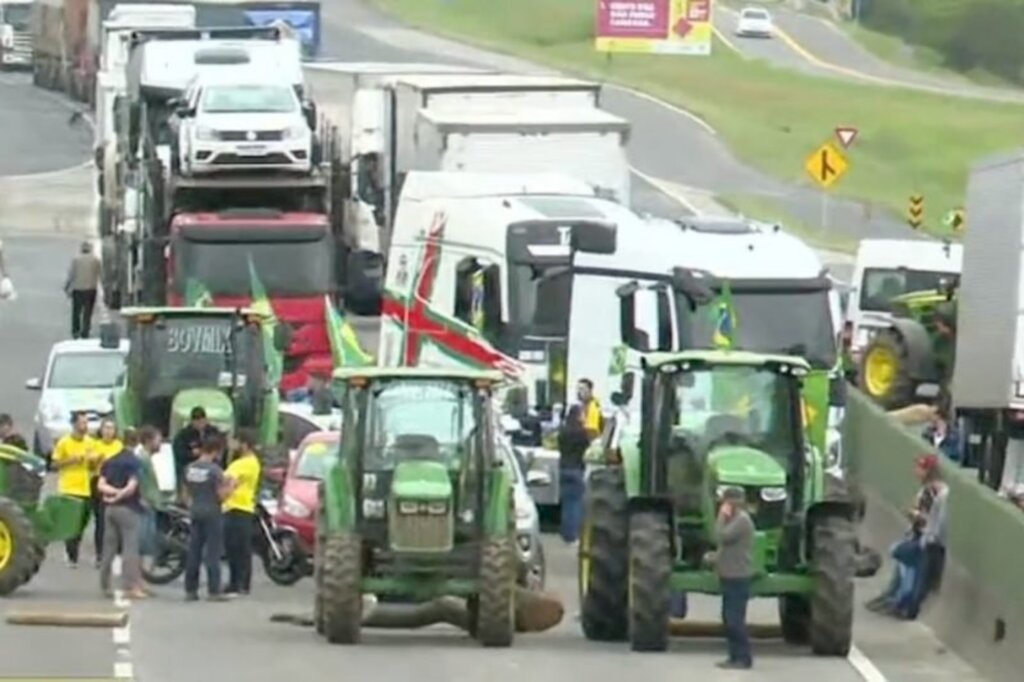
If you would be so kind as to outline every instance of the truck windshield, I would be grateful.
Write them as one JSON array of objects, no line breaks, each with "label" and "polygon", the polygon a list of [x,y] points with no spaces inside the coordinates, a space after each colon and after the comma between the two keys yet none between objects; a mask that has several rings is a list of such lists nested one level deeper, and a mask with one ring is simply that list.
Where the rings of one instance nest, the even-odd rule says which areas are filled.
[{"label": "truck windshield", "polygon": [[666,409],[672,410],[667,416],[673,426],[671,443],[666,445],[670,463],[673,455],[698,456],[719,445],[745,445],[766,452],[785,465],[794,454],[799,424],[795,423],[794,401],[800,399],[794,380],[761,367],[739,366],[718,366],[678,372],[665,377],[668,383]]},{"label": "truck windshield", "polygon": [[447,381],[412,381],[396,380],[375,388],[369,398],[365,428],[365,468],[375,470],[393,469],[401,460],[420,459],[443,462],[455,469],[473,446],[473,439],[477,432],[472,391],[466,384]]},{"label": "truck windshield", "polygon": [[565,265],[513,264],[509,267],[509,322],[525,337],[537,337],[563,339],[568,336],[573,276],[571,268]]},{"label": "truck windshield", "polygon": [[200,283],[214,296],[251,296],[252,290],[249,262],[253,264],[256,273],[268,295],[291,297],[323,295],[332,291],[334,282],[332,244],[328,234],[319,239],[303,241],[231,242],[190,240],[179,236],[174,241],[174,289],[177,294],[184,295],[190,279]]},{"label": "truck windshield", "polygon": [[944,282],[953,282],[958,279],[957,273],[903,269],[890,269],[873,268],[865,270],[861,281],[859,303],[861,311],[890,312],[892,299],[907,293],[940,289]]},{"label": "truck windshield", "polygon": [[205,87],[201,99],[200,110],[206,113],[291,113],[297,110],[298,104],[293,88],[281,86],[247,85],[221,85]]},{"label": "truck windshield", "polygon": [[0,23],[11,25],[15,31],[28,31],[30,28],[32,8],[32,4],[15,4],[11,5],[5,4],[0,6]]},{"label": "truck windshield", "polygon": [[262,333],[257,324],[245,324],[232,335],[231,329],[236,322],[234,318],[221,318],[202,315],[189,318],[166,318],[153,323],[140,325],[138,342],[133,337],[130,353],[141,352],[143,365],[146,369],[145,392],[150,397],[172,397],[181,389],[194,387],[230,387],[232,372],[237,375],[236,386],[247,386],[261,391],[263,376],[263,364]]},{"label": "truck windshield", "polygon": [[[815,369],[830,369],[834,367],[838,358],[837,337],[833,327],[828,290],[744,290],[734,283],[732,287],[732,300],[736,315],[733,334],[735,347],[752,352],[788,354],[805,358]],[[700,308],[694,314],[681,299],[679,313],[680,319],[690,320],[693,348],[711,348],[717,322],[709,306]]]}]

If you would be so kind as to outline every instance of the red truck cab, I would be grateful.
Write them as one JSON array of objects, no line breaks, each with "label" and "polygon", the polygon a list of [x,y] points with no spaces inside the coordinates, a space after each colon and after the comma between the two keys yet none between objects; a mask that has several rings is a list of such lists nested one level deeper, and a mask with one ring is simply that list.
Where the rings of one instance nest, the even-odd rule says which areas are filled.
[{"label": "red truck cab", "polygon": [[233,209],[228,211],[177,214],[171,222],[167,254],[168,304],[185,305],[190,283],[209,292],[214,306],[245,307],[253,300],[250,262],[271,303],[279,323],[290,327],[291,340],[285,355],[281,389],[285,392],[304,387],[312,373],[330,373],[332,366],[331,347],[325,324],[324,295],[334,298],[336,292],[335,245],[327,217],[320,213],[286,212],[267,209]]}]

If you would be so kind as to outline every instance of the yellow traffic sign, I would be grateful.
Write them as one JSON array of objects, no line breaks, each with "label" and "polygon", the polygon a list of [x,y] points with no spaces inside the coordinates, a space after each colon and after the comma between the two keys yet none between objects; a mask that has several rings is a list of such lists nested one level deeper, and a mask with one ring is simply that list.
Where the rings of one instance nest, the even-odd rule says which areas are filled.
[{"label": "yellow traffic sign", "polygon": [[919,229],[924,221],[924,195],[912,195],[909,200],[907,220],[911,227],[915,229]]},{"label": "yellow traffic sign", "polygon": [[806,159],[805,168],[809,175],[823,188],[828,189],[845,174],[849,167],[847,160],[837,147],[829,142],[825,142]]}]

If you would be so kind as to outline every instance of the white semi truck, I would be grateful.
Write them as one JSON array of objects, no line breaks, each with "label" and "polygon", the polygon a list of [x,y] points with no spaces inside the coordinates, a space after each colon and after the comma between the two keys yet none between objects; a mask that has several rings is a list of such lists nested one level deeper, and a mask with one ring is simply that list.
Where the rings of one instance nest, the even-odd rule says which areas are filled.
[{"label": "white semi truck", "polygon": [[0,0],[0,71],[15,68],[31,69],[33,52],[32,23],[33,0]]},{"label": "white semi truck", "polygon": [[956,351],[951,386],[952,401],[963,428],[963,436],[971,450],[979,455],[979,476],[993,488],[1005,488],[1024,479],[1024,303],[1024,148],[1010,153],[988,158],[975,165],[970,172],[967,189],[966,212],[970,225],[964,232],[962,271],[956,296]]}]

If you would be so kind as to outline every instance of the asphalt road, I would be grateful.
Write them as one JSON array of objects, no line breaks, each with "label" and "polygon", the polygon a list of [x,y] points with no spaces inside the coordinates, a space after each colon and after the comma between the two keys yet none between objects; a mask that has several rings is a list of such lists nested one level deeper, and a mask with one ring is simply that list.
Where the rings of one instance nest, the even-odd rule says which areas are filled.
[{"label": "asphalt road", "polygon": [[715,10],[714,24],[722,36],[736,49],[749,56],[767,60],[784,67],[816,75],[858,82],[866,82],[889,87],[911,89],[981,100],[1024,103],[1024,90],[983,86],[952,73],[927,73],[889,63],[874,55],[832,22],[783,7],[770,7],[778,34],[773,39],[741,38],[734,35],[738,16],[735,9],[719,4]]},{"label": "asphalt road", "polygon": [[[92,132],[83,120],[71,125],[69,119],[73,111],[72,105],[54,94],[34,87],[29,76],[21,73],[0,73],[0,176],[19,175],[55,171],[81,164],[91,158]],[[24,120],[33,120],[33,125],[26,129]]]}]

